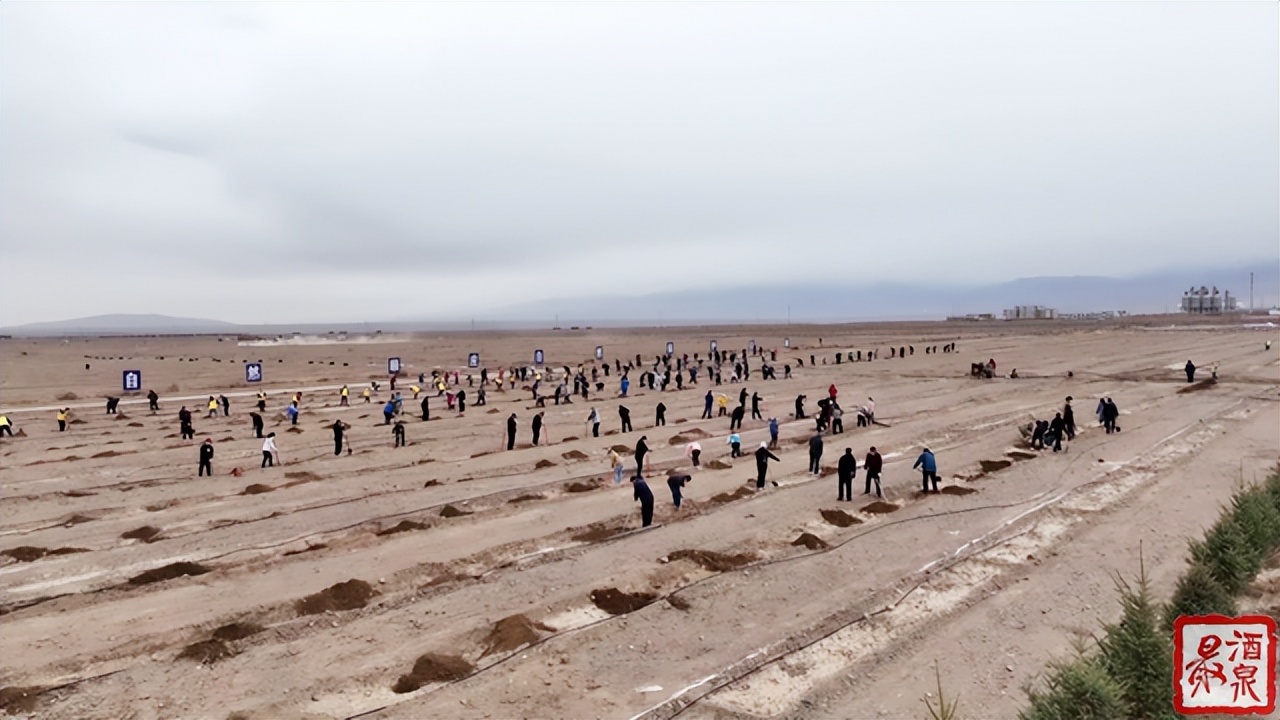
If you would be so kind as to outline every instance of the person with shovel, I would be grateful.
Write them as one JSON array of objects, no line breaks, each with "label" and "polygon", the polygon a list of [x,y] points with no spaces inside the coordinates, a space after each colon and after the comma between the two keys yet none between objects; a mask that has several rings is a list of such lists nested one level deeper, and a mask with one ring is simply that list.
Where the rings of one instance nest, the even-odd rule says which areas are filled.
[{"label": "person with shovel", "polygon": [[768,460],[780,461],[778,457],[772,454],[769,450],[766,442],[761,442],[759,448],[754,452],[757,469],[756,491],[760,490],[764,488],[767,477],[768,465]]},{"label": "person with shovel", "polygon": [[872,481],[875,483],[877,497],[882,497],[880,478],[884,461],[875,446],[871,446],[864,462],[864,472],[866,476],[866,482],[864,494],[869,494],[871,489]]},{"label": "person with shovel", "polygon": [[344,434],[346,430],[350,429],[350,425],[340,420],[336,420],[331,427],[333,432],[335,445],[334,453],[335,457],[341,455],[344,443]]},{"label": "person with shovel", "polygon": [[270,432],[264,442],[262,448],[263,455],[261,468],[265,468],[276,464],[278,457],[278,448],[275,442],[276,433]]},{"label": "person with shovel", "polygon": [[671,492],[674,506],[678,511],[681,506],[682,498],[682,490],[687,483],[691,482],[692,478],[690,475],[674,475],[668,477],[668,485]]},{"label": "person with shovel", "polygon": [[649,527],[652,523],[654,507],[654,497],[651,490],[642,476],[638,475],[632,478],[633,487],[634,491],[633,496],[634,500],[641,502],[642,522],[642,527]]}]

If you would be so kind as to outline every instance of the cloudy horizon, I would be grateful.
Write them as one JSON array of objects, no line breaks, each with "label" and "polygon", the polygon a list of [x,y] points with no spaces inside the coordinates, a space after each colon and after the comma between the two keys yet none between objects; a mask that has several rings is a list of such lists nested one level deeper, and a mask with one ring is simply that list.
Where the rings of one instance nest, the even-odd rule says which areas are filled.
[{"label": "cloudy horizon", "polygon": [[344,322],[407,316],[455,320],[537,301],[805,282],[979,285],[1047,275],[1131,276],[1164,271],[1270,263],[1280,258],[1278,12],[1275,3],[885,3],[826,4],[5,3],[0,8],[0,326],[109,313],[155,313],[247,323]]}]

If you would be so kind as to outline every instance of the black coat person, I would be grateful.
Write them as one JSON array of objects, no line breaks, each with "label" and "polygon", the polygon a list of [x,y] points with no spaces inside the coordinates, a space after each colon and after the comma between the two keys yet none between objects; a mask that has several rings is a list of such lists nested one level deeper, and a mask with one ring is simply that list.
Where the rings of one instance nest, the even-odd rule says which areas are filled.
[{"label": "black coat person", "polygon": [[666,407],[664,403],[659,402],[656,407],[656,411],[655,426],[666,426],[665,415]]},{"label": "black coat person", "polygon": [[512,413],[507,420],[506,435],[507,433],[507,450],[512,450],[514,447],[517,428],[517,417],[515,413]]},{"label": "black coat person", "polygon": [[816,475],[820,474],[820,461],[823,451],[823,442],[822,435],[820,432],[814,434],[809,441],[809,472]]},{"label": "black coat person", "polygon": [[881,491],[880,477],[883,465],[883,459],[874,446],[872,446],[869,451],[864,461],[864,472],[866,476],[866,480],[864,494],[869,494],[871,489],[871,485],[874,480],[876,488],[877,497],[883,497]]},{"label": "black coat person", "polygon": [[753,419],[763,419],[762,415],[760,412],[759,405],[762,398],[760,396],[757,391],[751,395],[751,416]]},{"label": "black coat person", "polygon": [[460,413],[465,411],[466,394],[465,390],[460,389],[456,395],[457,409]]},{"label": "black coat person", "polygon": [[644,464],[644,460],[649,451],[646,441],[648,436],[642,436],[637,442],[634,453],[637,464],[637,476],[643,477]]},{"label": "black coat person", "polygon": [[632,429],[632,425],[630,417],[630,412],[628,408],[624,406],[619,406],[618,411],[621,423],[621,432],[630,432]]},{"label": "black coat person", "polygon": [[106,414],[117,414],[117,407],[120,399],[117,397],[108,397],[106,403]]},{"label": "black coat person", "polygon": [[1076,428],[1075,424],[1073,408],[1071,404],[1073,397],[1067,396],[1064,407],[1062,411],[1062,415],[1064,423],[1064,430],[1068,440],[1073,440],[1075,435]]},{"label": "black coat person", "polygon": [[335,445],[334,454],[336,456],[340,455],[343,448],[344,432],[351,426],[337,419],[331,427],[333,432]]},{"label": "black coat person", "polygon": [[532,421],[532,445],[537,446],[540,439],[543,423],[543,413],[540,412],[535,414]]},{"label": "black coat person", "polygon": [[856,475],[857,464],[851,448],[847,448],[839,460],[837,468],[838,480],[838,501],[852,501],[852,481]]},{"label": "black coat person", "polygon": [[1061,449],[1062,440],[1065,429],[1065,424],[1061,413],[1057,413],[1054,418],[1050,423],[1047,438],[1051,439],[1053,446],[1053,452],[1059,452]]},{"label": "black coat person", "polygon": [[756,486],[757,490],[764,488],[767,475],[768,465],[769,460],[779,461],[779,458],[771,453],[767,448],[767,444],[762,442],[754,454],[756,462],[757,472],[757,481]]},{"label": "black coat person", "polygon": [[1186,375],[1188,384],[1194,382],[1194,378],[1196,367],[1191,360],[1188,360],[1184,368]]},{"label": "black coat person", "polygon": [[262,416],[256,412],[251,412],[250,417],[254,433],[256,438],[262,438],[263,424]]},{"label": "black coat person", "polygon": [[424,397],[421,403],[422,416],[422,420],[425,421],[429,420],[429,398],[424,396]]},{"label": "black coat person", "polygon": [[200,447],[199,456],[199,465],[198,476],[213,475],[211,466],[211,462],[214,456],[214,447],[211,439],[207,439]]},{"label": "black coat person", "polygon": [[158,394],[154,390],[150,390],[147,395],[149,403],[149,410],[156,413],[159,409],[158,402],[159,398]]},{"label": "black coat person", "polygon": [[675,475],[668,477],[667,483],[671,492],[674,506],[679,510],[682,500],[682,490],[687,483],[691,482],[692,478],[690,475]]},{"label": "black coat person", "polygon": [[730,431],[737,429],[741,429],[745,413],[744,405],[739,405],[732,411],[731,420]]},{"label": "black coat person", "polygon": [[804,413],[804,401],[807,397],[804,395],[798,395],[795,401],[795,417],[798,419],[802,419],[806,417]]},{"label": "black coat person", "polygon": [[632,479],[634,491],[633,496],[635,500],[641,502],[642,522],[642,526],[647,527],[652,524],[654,505],[654,497],[650,488],[642,477],[637,476]]}]

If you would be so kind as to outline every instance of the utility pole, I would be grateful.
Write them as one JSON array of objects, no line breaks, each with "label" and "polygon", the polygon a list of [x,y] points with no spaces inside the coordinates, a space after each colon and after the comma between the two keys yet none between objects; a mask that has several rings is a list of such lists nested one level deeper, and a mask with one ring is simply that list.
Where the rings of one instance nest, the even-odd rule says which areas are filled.
[{"label": "utility pole", "polygon": [[1251,314],[1254,310],[1254,274],[1252,271],[1250,274],[1250,293],[1249,310]]}]

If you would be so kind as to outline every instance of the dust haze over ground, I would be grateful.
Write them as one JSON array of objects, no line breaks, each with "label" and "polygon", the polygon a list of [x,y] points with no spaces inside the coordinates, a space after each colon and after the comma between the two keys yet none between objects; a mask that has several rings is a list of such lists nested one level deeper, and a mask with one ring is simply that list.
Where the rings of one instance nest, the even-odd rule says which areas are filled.
[{"label": "dust haze over ground", "polygon": [[[1218,324],[1176,328],[1158,318],[1120,324],[922,324],[419,335],[394,343],[238,347],[232,337],[3,340],[0,344],[0,398],[23,437],[0,439],[0,663],[5,702],[36,717],[489,717],[694,717],[918,717],[938,660],[948,689],[988,717],[1012,717],[1023,704],[1022,683],[1067,649],[1071,633],[1116,617],[1111,573],[1136,573],[1139,542],[1155,591],[1167,596],[1185,560],[1186,541],[1214,521],[1235,484],[1275,468],[1280,440],[1278,349],[1262,350],[1277,333]],[[489,407],[476,407],[463,363],[476,350],[492,373],[545,350],[549,368],[590,362],[593,349],[648,364],[670,339],[678,352],[705,355],[711,338],[725,351],[758,342],[794,368],[790,380],[760,381],[757,358],[746,386],[783,425],[772,487],[753,493],[754,461],[728,457],[727,418],[699,419],[708,382],[662,393],[632,386],[633,433],[617,434],[616,374],[589,401],[545,408],[549,444],[528,447],[533,404],[527,391],[488,392]],[[834,382],[846,412],[846,433],[826,438],[824,469],[850,446],[861,461],[872,444],[885,456],[884,500],[865,495],[860,468],[853,502],[837,502],[835,475],[805,473],[812,422],[789,417],[796,394],[808,395],[810,409]],[[612,445],[632,446],[643,433],[652,449],[648,478],[658,500],[654,527],[642,530],[630,486],[612,484],[605,452]],[[368,380],[384,380],[388,355],[404,359],[408,447],[396,449],[380,414],[387,386],[366,406],[358,394]],[[1064,454],[1025,452],[1017,428],[1034,417],[1050,418],[1072,394],[1080,433]],[[407,391],[414,377],[435,367],[461,370],[470,401],[463,415],[433,397],[427,423]],[[277,432],[284,465],[264,470],[248,421],[254,387],[242,382],[244,360],[264,362],[267,430]],[[160,415],[126,397],[119,421],[103,413],[102,396],[117,393],[122,369],[137,369],[162,398]],[[923,496],[911,465],[923,444],[936,452],[944,494]],[[1106,436],[1093,419],[1094,403],[1104,394],[1117,400],[1122,433]],[[1219,368],[1220,382],[1183,394],[1185,360]],[[672,437],[701,435],[704,468],[693,470]],[[694,475],[676,512],[663,480],[674,469]],[[197,443],[215,440],[214,477],[196,478]],[[881,425],[856,429],[851,410],[873,395]],[[195,413],[196,443],[179,439],[176,414],[182,403]],[[291,391],[304,390],[297,433],[280,416]],[[351,453],[334,456],[330,423],[348,422]],[[231,417],[203,418],[205,397],[231,396]],[[881,350],[875,362],[833,364],[836,350]],[[517,450],[503,451],[503,422],[512,411],[520,418]],[[990,358],[1002,378],[970,379],[968,364]],[[59,434],[50,408],[72,405],[78,422]],[[745,421],[745,448],[768,437],[763,421]],[[602,437],[592,439],[583,422],[592,406],[603,415]],[[957,354],[925,354],[924,347],[954,341]],[[667,427],[652,427],[657,401],[667,404]],[[339,409],[337,386],[352,387],[352,407]],[[915,346],[906,359],[887,359],[890,346]],[[716,388],[735,399],[739,384]]]}]

